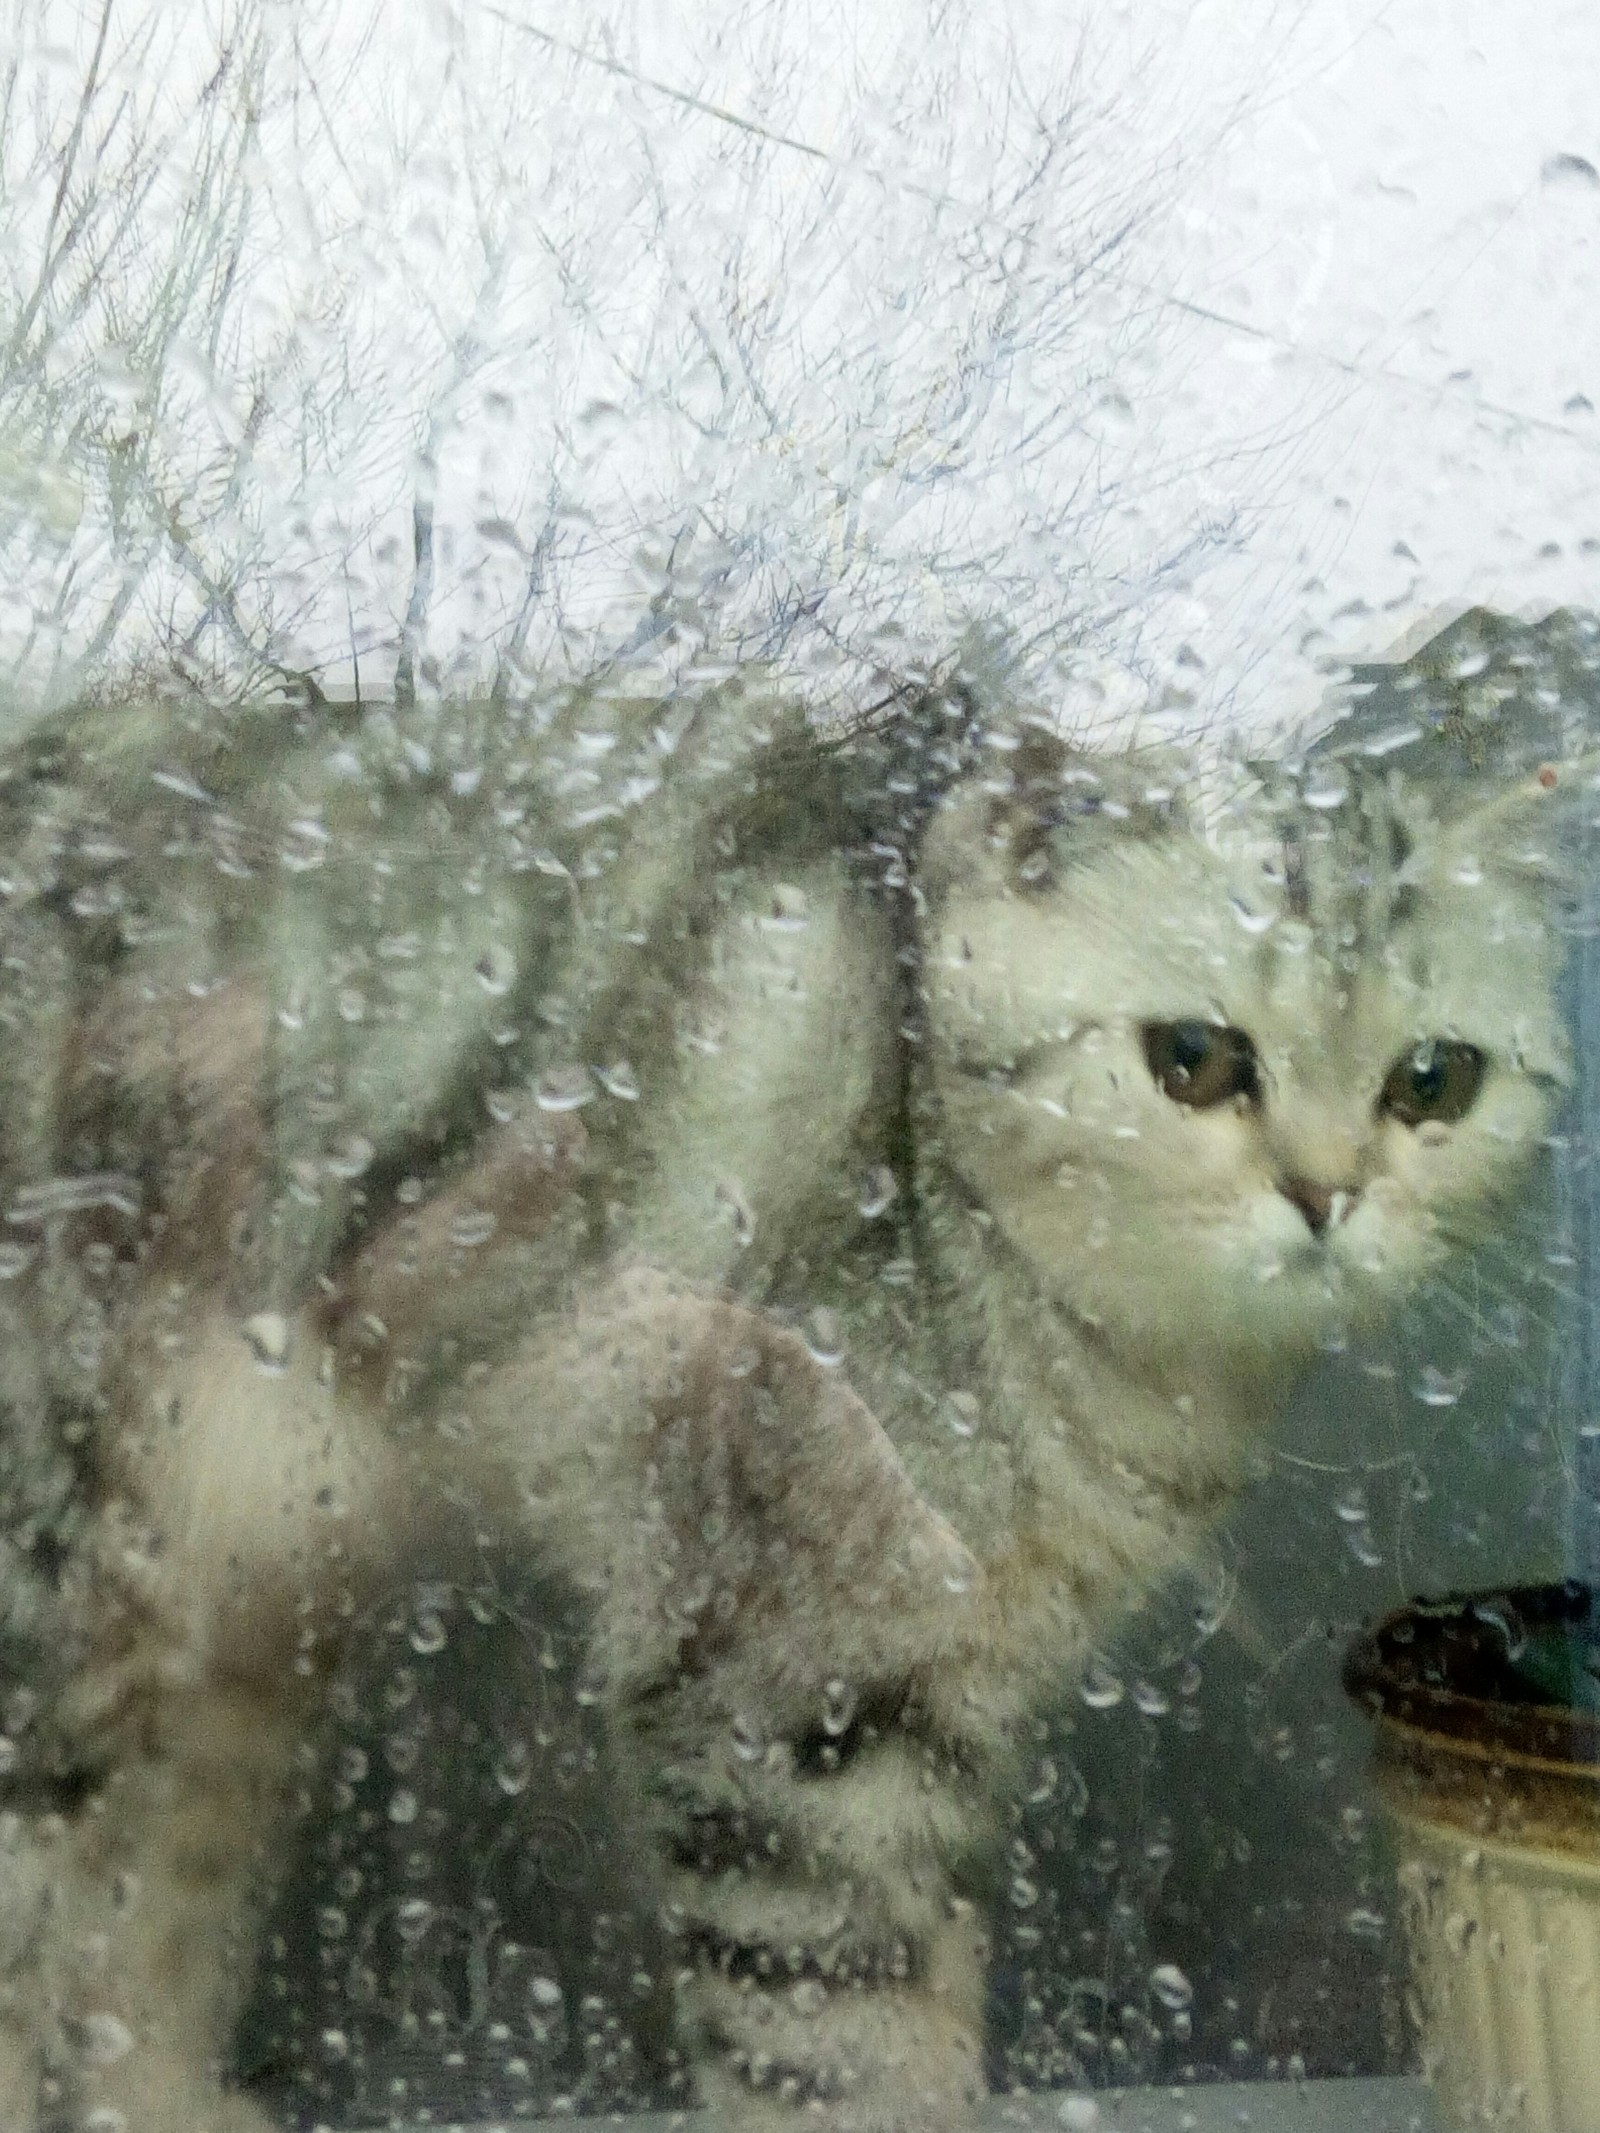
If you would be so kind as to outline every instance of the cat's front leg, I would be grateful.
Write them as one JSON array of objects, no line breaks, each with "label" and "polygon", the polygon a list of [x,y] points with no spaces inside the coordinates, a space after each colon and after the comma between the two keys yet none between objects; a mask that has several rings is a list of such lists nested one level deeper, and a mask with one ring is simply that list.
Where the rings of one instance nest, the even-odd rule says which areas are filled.
[{"label": "cat's front leg", "polygon": [[185,1710],[165,1713],[160,1751],[130,1759],[82,1809],[36,1830],[33,1839],[44,1889],[31,1956],[9,2009],[7,2129],[57,2133],[270,2133],[275,2121],[226,2084],[234,2020],[252,1971],[263,1872],[270,1866],[301,1717],[248,1690],[187,1699]]},{"label": "cat's front leg", "polygon": [[966,1692],[989,1641],[985,1581],[959,1536],[922,1498],[868,1407],[794,1335],[757,1313],[641,1277],[586,1314],[579,1336],[591,1361],[583,1385],[602,1356],[612,1401],[640,1408],[612,1469],[608,1572],[593,1644],[676,1962],[682,2035],[702,2096],[737,2126],[822,2122],[848,2133],[947,2133],[970,2124],[982,2090],[983,1932],[962,1875],[990,1839],[998,1741]]},{"label": "cat's front leg", "polygon": [[82,1552],[82,1657],[53,1714],[62,1768],[76,1783],[32,1832],[34,1873],[43,1883],[27,1945],[19,1948],[5,2018],[13,2127],[77,2133],[265,2133],[269,2121],[226,2085],[235,2017],[250,1980],[263,1893],[283,1841],[297,1747],[313,1723],[351,1611],[403,1527],[401,1476],[381,1434],[359,1411],[336,1414],[312,1355],[269,1372],[231,1313],[198,1299],[179,1342],[131,1342],[97,1526]]}]

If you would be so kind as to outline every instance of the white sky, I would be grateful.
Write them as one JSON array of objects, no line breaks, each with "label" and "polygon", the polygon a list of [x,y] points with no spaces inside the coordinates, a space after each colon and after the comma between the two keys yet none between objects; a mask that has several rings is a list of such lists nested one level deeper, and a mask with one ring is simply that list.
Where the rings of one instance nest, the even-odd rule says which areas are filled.
[{"label": "white sky", "polygon": [[[1340,655],[1380,649],[1430,613],[1480,602],[1525,612],[1594,601],[1600,537],[1600,177],[1567,166],[1540,176],[1560,156],[1600,166],[1600,7],[1584,0],[1311,0],[1288,52],[1191,193],[1176,282],[1185,294],[1261,336],[1196,323],[1181,420],[1225,440],[1247,408],[1259,433],[1283,437],[1234,492],[1257,516],[1244,551],[1203,570],[1196,584],[1195,640],[1220,678],[1237,675],[1264,649],[1243,700],[1262,711],[1305,690],[1295,647],[1313,629]],[[1227,0],[1182,15],[1191,51],[1249,12]],[[1238,31],[1213,63],[1238,65]]]},{"label": "white sky", "polygon": [[[589,578],[566,588],[586,616],[640,611],[636,527],[714,524],[751,567],[750,601],[826,583],[841,617],[933,646],[964,607],[991,605],[1027,623],[1072,608],[1071,556],[1050,527],[1061,498],[1089,494],[1095,559],[1142,622],[1144,663],[1176,659],[1205,717],[1275,725],[1321,693],[1319,661],[1378,653],[1427,618],[1482,601],[1524,612],[1592,599],[1600,467],[1600,0],[968,0],[947,0],[932,31],[927,0],[594,0],[265,0],[317,88],[261,147],[272,211],[243,298],[263,333],[302,334],[300,356],[278,374],[320,387],[344,365],[349,405],[323,400],[308,474],[295,401],[256,443],[247,498],[299,633],[287,651],[336,665],[353,629],[377,653],[406,605],[416,448],[439,413],[440,634],[489,635],[515,608],[558,474]],[[1026,100],[1077,67],[1085,116],[1079,164],[1052,168],[1020,351],[996,357],[1001,315],[983,289],[1005,231],[982,203],[1027,154]],[[170,418],[169,468],[203,502],[205,451],[238,433],[249,380],[206,375]],[[1140,194],[1150,219],[1065,312],[1050,310],[1084,227]],[[480,207],[510,244],[484,359],[459,390],[441,391],[481,293]],[[161,0],[166,69],[209,71],[212,0]],[[665,83],[789,137],[753,177],[727,156],[750,136],[661,92]],[[42,0],[61,82],[75,78],[99,13]],[[1178,552],[1201,519],[1233,534],[1143,595],[1138,571]],[[744,280],[730,312],[723,263],[744,245]],[[749,321],[758,378],[742,383],[739,320]]]},{"label": "white sky", "polygon": [[[1112,114],[1097,138],[1115,143],[1109,183],[1149,170],[1159,211],[1124,263],[1132,282],[1165,292],[1162,352],[1127,385],[1132,419],[1109,444],[1155,552],[1180,541],[1198,506],[1238,524],[1238,543],[1197,566],[1189,595],[1151,608],[1156,650],[1188,646],[1203,660],[1202,704],[1268,726],[1313,704],[1323,685],[1318,660],[1378,653],[1426,621],[1480,601],[1528,613],[1592,599],[1600,536],[1600,6],[1593,0],[1191,0],[1016,0],[976,10],[964,35],[975,108],[1012,40],[1044,79],[1082,39],[1090,97]],[[892,97],[910,62],[899,10],[664,4],[631,11],[629,57],[642,71],[749,111],[760,50],[798,54],[809,80],[786,111],[789,128],[825,148],[852,81]],[[725,48],[703,26],[731,14],[746,24],[746,38]],[[954,194],[981,181],[977,156],[945,177]],[[548,10],[519,0],[507,12],[528,23],[549,23]],[[665,134],[682,114],[658,102]]]}]

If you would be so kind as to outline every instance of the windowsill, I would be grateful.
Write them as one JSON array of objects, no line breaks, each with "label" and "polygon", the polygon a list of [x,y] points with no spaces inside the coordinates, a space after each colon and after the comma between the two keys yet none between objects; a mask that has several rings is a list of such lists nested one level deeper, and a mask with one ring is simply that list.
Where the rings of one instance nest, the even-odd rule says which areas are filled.
[{"label": "windowsill", "polygon": [[[1354,2079],[1300,2082],[1267,2082],[1099,2092],[1052,2092],[1028,2098],[993,2098],[984,2115],[985,2133],[1147,2133],[1445,2133],[1431,2090],[1416,2079]],[[450,2133],[572,2133],[584,2127],[616,2126],[630,2133],[701,2133],[705,2123],[698,2112],[500,2122],[480,2128],[453,2127]]]}]

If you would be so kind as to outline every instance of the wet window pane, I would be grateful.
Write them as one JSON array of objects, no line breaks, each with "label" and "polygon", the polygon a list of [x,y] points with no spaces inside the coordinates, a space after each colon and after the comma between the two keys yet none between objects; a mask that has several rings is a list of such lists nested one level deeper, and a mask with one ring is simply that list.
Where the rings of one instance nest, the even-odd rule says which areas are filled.
[{"label": "wet window pane", "polygon": [[856,2133],[1021,2124],[1489,2126],[1598,2133],[1600,1464],[1596,1426],[1600,622],[1593,611],[1594,24],[1586,12],[1238,7],[496,7],[13,3],[0,30],[0,2126],[28,2133],[254,2133],[677,2114]]}]

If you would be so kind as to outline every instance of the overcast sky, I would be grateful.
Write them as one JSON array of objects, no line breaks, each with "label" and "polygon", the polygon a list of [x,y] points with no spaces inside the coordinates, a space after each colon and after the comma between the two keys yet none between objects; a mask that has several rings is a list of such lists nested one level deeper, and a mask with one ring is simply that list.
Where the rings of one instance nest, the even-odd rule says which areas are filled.
[{"label": "overcast sky", "polygon": [[[974,10],[963,33],[973,109],[1015,49],[1041,82],[1078,52],[1109,188],[1148,172],[1155,206],[1148,234],[1121,261],[1130,308],[1157,306],[1171,329],[1127,385],[1128,421],[1108,444],[1155,553],[1180,541],[1197,508],[1238,527],[1237,543],[1196,566],[1189,595],[1152,609],[1157,649],[1198,653],[1207,700],[1257,724],[1300,711],[1322,690],[1320,660],[1380,652],[1429,617],[1481,601],[1525,612],[1592,599],[1600,536],[1600,5],[1584,0],[1018,0]],[[787,125],[822,149],[862,82],[892,103],[911,59],[900,10],[664,4],[626,11],[629,58],[645,73],[749,109],[752,45],[705,34],[707,20],[785,25],[764,50],[795,55],[809,81],[787,108]],[[516,0],[511,16],[548,24],[548,10]],[[952,192],[979,181],[955,161],[946,174]],[[670,132],[683,112],[649,99]]]},{"label": "overcast sky", "polygon": [[[820,614],[819,635],[947,653],[962,615],[997,611],[1039,644],[1089,613],[1146,675],[1176,660],[1204,716],[1271,726],[1308,710],[1329,661],[1378,653],[1425,620],[1480,600],[1524,612],[1592,599],[1600,466],[1600,3],[1588,0],[815,0],[265,0],[288,70],[256,161],[254,247],[231,286],[243,333],[231,373],[190,345],[191,387],[166,413],[161,477],[213,550],[231,540],[205,453],[232,452],[269,342],[285,399],[255,437],[240,490],[288,658],[337,675],[354,639],[374,673],[407,605],[418,464],[435,466],[438,549],[431,636],[490,639],[525,596],[529,552],[555,527],[550,635],[528,638],[533,664],[575,641],[626,643],[661,551],[683,568],[682,529],[711,530],[692,566],[716,581],[718,550],[739,560],[746,613]],[[216,63],[211,0],[160,0],[144,85],[192,95]],[[44,84],[68,115],[100,12],[45,0],[29,34]],[[91,486],[75,552],[78,595],[116,561]],[[1122,246],[1094,248],[1134,207],[1143,219]],[[47,166],[31,193],[41,227],[53,194]],[[140,51],[138,0],[115,17]],[[1043,179],[1026,184],[1040,142],[1055,141]],[[26,254],[25,217],[14,206],[6,241]],[[121,391],[115,346],[97,375]]]},{"label": "overcast sky", "polygon": [[[1196,320],[1181,419],[1224,440],[1248,404],[1263,436],[1282,436],[1236,490],[1253,523],[1244,551],[1200,572],[1194,628],[1218,676],[1236,675],[1268,647],[1244,694],[1259,711],[1302,688],[1294,648],[1312,628],[1334,652],[1378,649],[1431,612],[1481,601],[1526,612],[1593,599],[1600,538],[1600,104],[1600,7],[1581,0],[1314,0],[1222,150],[1195,172],[1178,283],[1195,302],[1251,330]],[[1196,54],[1216,37],[1215,70],[1250,75],[1243,8],[1220,4],[1172,11]]]}]

